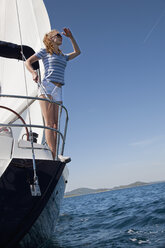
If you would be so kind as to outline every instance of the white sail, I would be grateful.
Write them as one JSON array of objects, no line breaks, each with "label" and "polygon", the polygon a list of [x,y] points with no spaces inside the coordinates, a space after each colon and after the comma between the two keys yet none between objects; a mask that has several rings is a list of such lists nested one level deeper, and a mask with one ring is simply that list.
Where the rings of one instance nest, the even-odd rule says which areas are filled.
[{"label": "white sail", "polygon": [[[45,33],[51,30],[49,19],[43,0],[0,0],[0,40],[14,43],[20,45],[27,45],[31,47],[36,51],[43,47],[43,43],[42,41]],[[23,66],[23,62],[12,59],[0,58],[0,78],[1,94],[20,95],[26,95],[26,89],[25,84],[27,82],[28,96],[37,96],[37,85],[32,79],[31,75]],[[19,113],[22,113],[27,106],[27,100],[9,98],[5,98],[1,97],[0,101],[0,105],[6,106],[10,108]],[[9,123],[13,121],[16,116],[7,111],[0,108],[0,123]],[[36,110],[35,113],[41,110],[39,108],[37,104]],[[42,72],[42,66],[41,69]]]}]

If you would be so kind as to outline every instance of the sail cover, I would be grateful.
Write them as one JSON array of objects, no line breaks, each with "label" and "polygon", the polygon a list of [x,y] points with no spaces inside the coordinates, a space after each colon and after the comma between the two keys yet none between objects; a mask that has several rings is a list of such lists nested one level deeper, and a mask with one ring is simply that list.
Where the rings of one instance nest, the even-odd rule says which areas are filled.
[{"label": "sail cover", "polygon": [[[42,41],[45,33],[51,30],[49,19],[43,0],[0,0],[0,36],[1,46],[0,51],[3,57],[0,57],[0,80],[1,94],[18,95],[27,95],[25,82],[27,85],[28,96],[37,96],[37,84],[33,81],[30,73],[24,68],[23,63],[25,62],[18,60],[21,58],[15,59],[10,59],[13,55],[11,50],[13,49],[13,53],[17,53],[20,48],[20,45],[24,45],[25,51],[29,47],[33,49],[34,51],[38,51],[43,45]],[[0,97],[0,105],[6,106],[21,114],[25,110],[27,106],[27,100],[6,98]],[[15,116],[9,112],[5,110],[0,109],[0,123],[10,123],[15,120]],[[10,49],[10,54],[8,54],[8,58],[3,58],[6,57],[4,53],[7,48],[1,49],[3,45],[8,45],[8,53]],[[43,69],[41,64],[41,75]],[[36,116],[36,112],[31,114]],[[2,42],[8,42],[6,44]]]},{"label": "sail cover", "polygon": [[[26,61],[25,60],[27,59],[36,52],[30,47],[25,45],[18,45],[13,43],[2,41],[0,41],[0,57],[9,58],[20,60]],[[37,61],[32,65],[34,70],[40,69],[39,68],[39,62]]]}]

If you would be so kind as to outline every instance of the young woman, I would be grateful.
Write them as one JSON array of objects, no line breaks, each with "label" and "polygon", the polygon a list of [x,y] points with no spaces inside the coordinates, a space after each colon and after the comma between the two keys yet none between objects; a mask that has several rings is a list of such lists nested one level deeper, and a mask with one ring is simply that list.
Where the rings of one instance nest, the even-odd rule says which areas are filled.
[{"label": "young woman", "polygon": [[[72,60],[80,54],[80,50],[69,28],[64,28],[62,34],[69,38],[72,44],[73,48],[73,52],[69,54],[64,55],[59,48],[62,43],[62,36],[57,30],[53,30],[46,34],[43,40],[46,49],[42,49],[38,52],[33,55],[26,61],[26,65],[27,69],[31,72],[33,79],[37,84],[38,81],[38,76],[37,72],[33,70],[32,65],[35,61],[42,59],[44,66],[45,72],[42,84],[39,88],[39,98],[45,98],[48,96],[50,99],[62,104],[62,87],[64,84],[64,73],[66,65],[68,60]],[[45,123],[46,126],[57,129],[58,121],[58,106],[59,105],[44,101],[40,101],[40,104]],[[56,157],[56,153],[57,133],[53,131],[46,129],[45,131],[46,141],[52,153],[54,159]]]}]

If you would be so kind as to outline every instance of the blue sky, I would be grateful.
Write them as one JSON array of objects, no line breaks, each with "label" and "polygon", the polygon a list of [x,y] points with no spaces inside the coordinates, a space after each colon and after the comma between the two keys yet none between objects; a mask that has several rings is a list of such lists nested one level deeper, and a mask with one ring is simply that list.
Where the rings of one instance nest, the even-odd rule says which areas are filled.
[{"label": "blue sky", "polygon": [[[69,62],[65,74],[66,83],[63,89],[64,94],[64,104],[68,109],[70,118],[65,153],[72,157],[72,162],[68,165],[70,173],[67,191],[80,187],[103,188],[132,183],[139,180],[148,182],[160,180],[164,180],[165,170],[165,58],[165,0],[85,0],[81,1],[73,0],[44,0],[49,15],[52,27],[62,31],[62,27],[70,27],[82,51],[81,55],[74,60]],[[61,49],[67,54],[73,50],[69,40],[64,37]]]}]

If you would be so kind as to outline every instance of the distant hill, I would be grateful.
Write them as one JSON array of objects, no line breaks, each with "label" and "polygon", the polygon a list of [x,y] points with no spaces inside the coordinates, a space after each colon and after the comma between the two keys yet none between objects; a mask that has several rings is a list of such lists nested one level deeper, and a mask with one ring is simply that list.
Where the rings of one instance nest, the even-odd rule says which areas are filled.
[{"label": "distant hill", "polygon": [[151,184],[153,183],[148,183],[137,181],[137,182],[127,185],[115,186],[117,187],[109,188],[97,189],[83,188],[79,188],[65,193],[65,197],[69,197],[82,195],[91,194],[103,192],[115,190],[127,188],[138,187],[138,186],[142,186],[150,184]]},{"label": "distant hill", "polygon": [[83,188],[79,188],[74,190],[73,190],[65,193],[65,196],[74,196],[83,195],[97,193],[107,191],[111,189],[97,189]]},{"label": "distant hill", "polygon": [[147,183],[138,181],[137,182],[127,185],[117,186],[111,189],[114,190],[126,188],[130,188],[139,186],[143,186],[151,183]]}]

